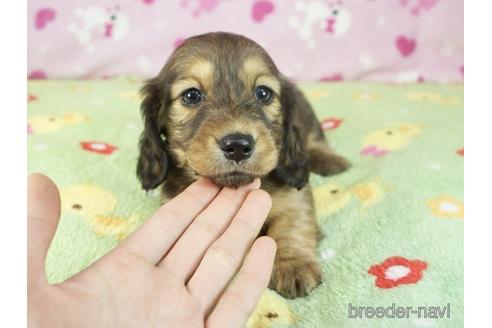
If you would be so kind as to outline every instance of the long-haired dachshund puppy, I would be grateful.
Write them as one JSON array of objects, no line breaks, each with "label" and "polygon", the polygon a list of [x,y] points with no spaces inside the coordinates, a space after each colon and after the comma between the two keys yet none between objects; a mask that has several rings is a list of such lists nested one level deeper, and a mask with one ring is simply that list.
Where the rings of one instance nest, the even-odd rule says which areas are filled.
[{"label": "long-haired dachshund puppy", "polygon": [[168,199],[178,194],[200,176],[207,177],[220,186],[236,187],[252,182],[256,176],[262,179],[262,188],[272,196],[273,206],[261,233],[271,237],[277,242],[277,251],[270,286],[285,297],[293,298],[305,295],[321,282],[322,276],[316,256],[316,248],[321,235],[315,219],[311,189],[308,183],[310,171],[326,176],[340,173],[348,168],[348,162],[330,149],[311,107],[299,89],[282,75],[264,49],[256,43],[242,36],[228,33],[210,33],[190,38],[175,50],[159,74],[148,81],[142,90],[143,98],[141,107],[145,126],[140,141],[140,154],[137,167],[137,174],[145,191],[163,184],[163,198]]}]

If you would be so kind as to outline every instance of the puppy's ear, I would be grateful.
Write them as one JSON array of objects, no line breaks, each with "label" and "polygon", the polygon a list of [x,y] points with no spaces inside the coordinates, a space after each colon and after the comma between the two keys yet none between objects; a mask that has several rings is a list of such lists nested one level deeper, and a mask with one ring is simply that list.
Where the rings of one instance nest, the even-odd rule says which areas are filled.
[{"label": "puppy's ear", "polygon": [[299,106],[298,97],[295,87],[292,83],[285,81],[282,85],[280,100],[284,117],[283,136],[282,145],[278,164],[275,170],[275,175],[281,180],[293,187],[300,189],[305,186],[309,179],[308,157],[304,146],[305,142],[302,138],[299,128],[295,123],[295,112]]},{"label": "puppy's ear", "polygon": [[141,106],[141,110],[144,122],[144,130],[141,135],[139,143],[139,157],[136,170],[137,176],[141,182],[143,189],[147,191],[155,188],[165,180],[168,171],[169,159],[166,150],[166,146],[163,140],[165,133],[159,126],[159,112],[163,109],[165,100],[165,92],[160,83],[157,77],[148,81],[141,91],[143,98]]}]

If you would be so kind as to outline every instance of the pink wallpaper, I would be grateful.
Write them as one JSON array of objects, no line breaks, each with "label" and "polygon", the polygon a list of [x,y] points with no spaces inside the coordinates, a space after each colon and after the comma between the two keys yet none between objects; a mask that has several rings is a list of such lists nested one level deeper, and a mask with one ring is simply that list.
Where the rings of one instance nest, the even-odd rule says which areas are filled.
[{"label": "pink wallpaper", "polygon": [[463,54],[464,50],[463,29],[463,0],[165,0],[29,0],[28,8],[28,77],[36,78],[106,78],[122,74],[130,74],[148,78],[156,74],[174,48],[186,37],[211,31],[228,31],[246,35],[265,47],[284,74],[296,80],[320,81],[355,80],[397,82],[425,81],[446,83],[463,81]]}]

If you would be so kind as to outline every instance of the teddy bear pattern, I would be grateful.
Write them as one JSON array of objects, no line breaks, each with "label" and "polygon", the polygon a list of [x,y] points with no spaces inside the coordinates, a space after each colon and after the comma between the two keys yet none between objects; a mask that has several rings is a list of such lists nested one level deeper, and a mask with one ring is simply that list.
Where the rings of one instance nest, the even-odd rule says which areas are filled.
[{"label": "teddy bear pattern", "polygon": [[288,22],[290,26],[296,30],[300,38],[306,42],[308,47],[312,49],[316,47],[315,36],[317,32],[323,32],[333,37],[337,38],[347,33],[351,25],[351,16],[341,1],[325,1],[312,0],[308,1],[297,1],[295,5],[296,14],[290,17]]},{"label": "teddy bear pattern", "polygon": [[80,7],[75,9],[75,13],[76,20],[70,23],[68,27],[69,32],[74,35],[80,45],[84,46],[87,52],[93,52],[95,49],[94,43],[101,39],[117,41],[122,39],[128,34],[129,28],[129,21],[126,15],[120,11],[119,6],[108,7],[106,8],[95,5],[91,5],[86,7]]}]

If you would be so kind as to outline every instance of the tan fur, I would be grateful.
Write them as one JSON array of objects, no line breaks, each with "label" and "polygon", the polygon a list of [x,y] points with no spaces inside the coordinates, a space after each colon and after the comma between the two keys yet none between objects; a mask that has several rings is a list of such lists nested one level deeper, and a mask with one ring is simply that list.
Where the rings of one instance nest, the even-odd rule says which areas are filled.
[{"label": "tan fur", "polygon": [[[275,168],[278,158],[278,144],[280,140],[280,134],[274,135],[275,131],[269,131],[261,122],[253,121],[242,116],[241,112],[230,108],[218,108],[206,114],[205,120],[194,137],[189,139],[187,126],[199,114],[199,110],[190,109],[181,103],[180,96],[186,89],[193,88],[201,89],[208,101],[213,101],[216,96],[213,89],[213,63],[206,59],[193,56],[193,61],[187,60],[184,65],[175,64],[182,72],[182,77],[178,78],[171,86],[171,93],[172,103],[169,110],[168,131],[169,140],[179,141],[180,145],[175,142],[171,143],[170,149],[176,156],[176,164],[180,167],[188,165],[196,172],[203,176],[214,177],[228,171],[227,163],[224,163],[222,151],[217,147],[217,141],[227,134],[240,133],[251,135],[256,142],[254,155],[250,160],[240,165],[242,171],[253,176],[265,176]],[[245,84],[250,85],[251,93],[257,85],[265,85],[278,94],[280,93],[280,84],[277,78],[268,72],[268,68],[260,58],[253,56],[254,60],[246,60],[240,75],[245,78]],[[265,112],[270,121],[281,121],[280,104],[277,96],[269,105],[265,106]]]},{"label": "tan fur", "polygon": [[[260,56],[253,56],[246,59],[243,65],[242,71],[239,75],[243,80],[248,90],[254,90],[258,86],[263,85],[268,87],[275,92],[276,95],[280,95],[281,90],[281,86],[278,78],[270,73],[267,66],[266,67],[265,62]],[[280,104],[278,97],[273,99],[272,103],[264,108],[265,110],[271,120],[279,119],[280,113]]]},{"label": "tan fur", "polygon": [[270,287],[282,293],[285,297],[292,298],[306,295],[312,289],[321,283],[322,277],[320,268],[316,258],[316,248],[321,235],[320,231],[314,219],[311,188],[307,187],[299,191],[292,188],[271,189],[267,190],[271,194],[273,207],[267,220],[265,234],[273,238],[277,244],[277,253],[270,283]]},{"label": "tan fur", "polygon": [[336,154],[328,145],[325,140],[321,140],[317,139],[313,134],[308,135],[307,150],[310,163],[310,169],[314,172],[324,176],[333,175],[340,173],[346,170],[350,165],[348,161],[344,158]]},{"label": "tan fur", "polygon": [[[265,64],[264,58],[254,55],[247,58],[246,59],[243,64],[242,71],[239,76],[250,86],[255,86],[257,78],[264,75],[269,76],[274,80],[274,76],[271,76],[271,73],[268,68]],[[277,88],[273,90],[279,93],[280,89],[280,84],[278,82],[274,82],[274,87]]]},{"label": "tan fur", "polygon": [[281,114],[282,116],[281,109],[281,105],[278,99],[274,99],[271,104],[270,104],[267,106],[265,106],[265,112],[268,118],[269,119],[273,121],[277,121],[281,120]]},{"label": "tan fur", "polygon": [[214,66],[213,63],[206,59],[202,58],[195,58],[195,60],[182,67],[181,70],[183,70],[185,78],[177,80],[173,85],[171,89],[171,97],[174,99],[178,98],[182,92],[189,88],[194,87],[203,90],[210,90],[212,86]]},{"label": "tan fur", "polygon": [[259,176],[264,176],[274,169],[277,163],[278,155],[278,150],[275,144],[275,141],[270,132],[261,124],[240,118],[228,120],[224,118],[223,120],[206,123],[202,126],[202,132],[198,134],[191,142],[186,155],[189,165],[196,171],[205,176],[214,176],[219,175],[227,169],[226,164],[222,167],[223,159],[223,154],[217,146],[217,140],[222,136],[236,132],[252,135],[257,142],[255,148],[255,155],[245,163],[240,163],[239,166],[247,173]]}]

